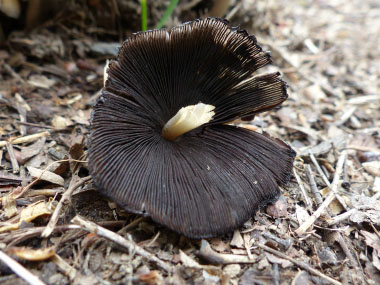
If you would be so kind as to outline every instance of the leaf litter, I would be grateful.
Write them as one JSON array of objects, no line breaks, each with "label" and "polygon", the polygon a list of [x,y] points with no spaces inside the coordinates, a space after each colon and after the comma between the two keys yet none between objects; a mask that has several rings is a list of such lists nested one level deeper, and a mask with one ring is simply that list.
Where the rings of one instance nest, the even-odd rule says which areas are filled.
[{"label": "leaf litter", "polygon": [[[223,237],[200,241],[187,239],[171,232],[147,219],[128,213],[108,202],[98,195],[88,175],[86,159],[88,130],[91,109],[103,85],[103,73],[106,60],[114,56],[121,39],[139,30],[138,5],[123,5],[121,1],[112,1],[111,14],[101,13],[101,1],[88,1],[88,6],[68,4],[64,8],[75,20],[56,14],[56,22],[39,15],[40,23],[25,23],[34,30],[30,34],[23,30],[9,32],[7,44],[0,49],[0,151],[0,248],[46,284],[137,284],[307,284],[380,284],[380,172],[380,101],[378,48],[380,35],[378,30],[380,7],[375,1],[286,2],[241,0],[231,2],[226,14],[233,24],[241,26],[257,36],[259,43],[272,52],[275,69],[280,69],[289,85],[289,100],[278,110],[263,114],[243,126],[253,130],[263,130],[290,143],[297,152],[294,176],[279,202],[260,211],[240,229]],[[212,7],[202,1],[180,1],[168,24],[174,25],[206,14]],[[22,273],[16,274],[0,266],[2,284],[21,284]],[[164,11],[164,1],[154,1],[147,24],[154,26]],[[88,235],[89,220],[102,228],[92,228],[95,232]],[[70,222],[78,215],[85,219],[82,225]],[[50,224],[45,238],[40,237]],[[338,164],[340,156],[343,161],[339,169]],[[306,222],[307,228],[298,230]],[[120,14],[132,16],[120,18]]]}]

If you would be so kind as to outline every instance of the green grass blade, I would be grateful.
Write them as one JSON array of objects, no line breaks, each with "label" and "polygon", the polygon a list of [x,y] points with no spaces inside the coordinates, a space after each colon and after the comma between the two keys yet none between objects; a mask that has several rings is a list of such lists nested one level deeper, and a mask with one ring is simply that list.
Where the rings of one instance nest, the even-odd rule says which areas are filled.
[{"label": "green grass blade", "polygon": [[142,30],[145,31],[147,30],[147,5],[146,0],[141,0],[141,14],[142,26]]},{"label": "green grass blade", "polygon": [[166,9],[163,16],[162,17],[159,22],[156,26],[157,29],[159,29],[163,27],[167,21],[168,19],[171,15],[177,5],[179,1],[180,0],[171,0],[169,5]]}]

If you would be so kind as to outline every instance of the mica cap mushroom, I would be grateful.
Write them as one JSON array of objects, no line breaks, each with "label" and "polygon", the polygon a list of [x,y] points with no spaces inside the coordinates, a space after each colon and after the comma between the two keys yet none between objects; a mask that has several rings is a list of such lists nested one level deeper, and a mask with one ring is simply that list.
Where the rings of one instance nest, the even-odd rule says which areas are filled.
[{"label": "mica cap mushroom", "polygon": [[286,185],[290,178],[295,152],[286,144],[278,139],[243,128],[226,124],[236,119],[253,116],[278,106],[287,99],[286,83],[280,79],[279,73],[255,75],[257,70],[271,62],[270,55],[257,44],[256,38],[245,31],[230,26],[226,20],[209,18],[185,23],[168,30],[153,30],[134,34],[123,43],[116,60],[109,64],[107,82],[92,112],[89,151],[89,170],[100,192],[130,212],[150,216],[154,221],[188,237],[195,238],[206,238],[225,234],[243,225],[261,207],[278,199],[280,192],[279,186]]}]

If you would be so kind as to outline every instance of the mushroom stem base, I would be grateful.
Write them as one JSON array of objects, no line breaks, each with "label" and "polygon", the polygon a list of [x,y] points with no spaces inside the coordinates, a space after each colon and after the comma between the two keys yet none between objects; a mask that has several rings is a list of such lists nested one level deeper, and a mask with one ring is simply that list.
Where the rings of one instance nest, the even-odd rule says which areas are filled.
[{"label": "mushroom stem base", "polygon": [[162,132],[162,136],[166,139],[172,141],[183,134],[188,132],[198,127],[211,121],[216,112],[212,111],[216,108],[212,105],[199,103],[195,105],[191,105],[182,108],[178,111],[176,115],[171,118],[164,126]]}]

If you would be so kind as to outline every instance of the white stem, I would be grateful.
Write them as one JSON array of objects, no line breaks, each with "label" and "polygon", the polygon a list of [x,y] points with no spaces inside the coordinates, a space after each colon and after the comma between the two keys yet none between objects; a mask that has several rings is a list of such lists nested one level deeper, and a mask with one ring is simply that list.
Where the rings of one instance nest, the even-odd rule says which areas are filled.
[{"label": "white stem", "polygon": [[176,115],[171,118],[164,126],[162,132],[163,137],[168,140],[174,141],[178,137],[183,134],[188,132],[212,120],[212,119],[215,114],[216,113],[212,111],[216,108],[212,105],[209,105],[201,103],[196,104],[198,105],[191,105],[182,108],[178,111]]}]

